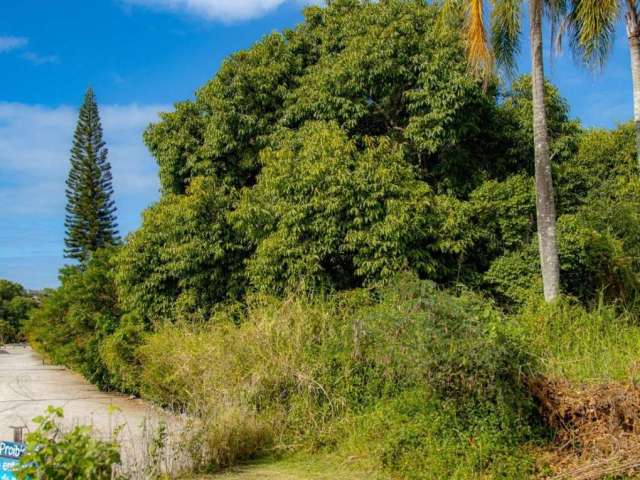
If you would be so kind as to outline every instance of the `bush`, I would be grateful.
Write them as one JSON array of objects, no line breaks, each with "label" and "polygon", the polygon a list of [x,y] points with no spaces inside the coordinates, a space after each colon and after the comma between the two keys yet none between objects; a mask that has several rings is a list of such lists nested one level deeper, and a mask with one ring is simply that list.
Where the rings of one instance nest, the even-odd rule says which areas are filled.
[{"label": "bush", "polygon": [[140,363],[137,352],[138,347],[143,343],[145,332],[142,322],[133,315],[125,315],[117,329],[102,341],[99,348],[99,356],[110,376],[109,384],[121,392],[137,394],[140,389],[140,381],[139,377]]},{"label": "bush", "polygon": [[14,327],[10,323],[5,320],[0,320],[0,347],[6,343],[10,343],[14,339],[16,335]]},{"label": "bush", "polygon": [[[216,467],[260,454],[266,449],[313,448],[339,449],[349,439],[344,426],[386,403],[418,391],[429,401],[428,411],[440,404],[447,407],[441,415],[452,415],[449,420],[472,431],[488,431],[499,448],[521,444],[534,434],[533,407],[522,385],[522,378],[537,368],[513,329],[486,300],[467,292],[458,296],[438,290],[434,285],[406,275],[371,291],[360,290],[330,298],[288,298],[283,301],[260,296],[250,303],[246,321],[238,325],[219,316],[214,324],[192,325],[168,325],[148,336],[140,350],[142,391],[151,399],[195,414],[201,421],[211,464]],[[404,472],[402,464],[382,458],[376,458],[391,470]],[[474,464],[473,472],[485,472],[491,463],[487,458]],[[407,447],[417,455],[421,444]],[[501,438],[500,429],[510,432]],[[393,425],[398,433],[405,427]]]},{"label": "bush", "polygon": [[[608,301],[618,301],[630,304],[636,300],[640,285],[640,277],[638,273],[640,257],[635,241],[640,230],[640,217],[637,213],[637,203],[628,200],[617,202],[609,197],[596,198],[587,206],[582,207],[574,213],[561,216],[558,221],[558,234],[560,261],[561,281],[564,292],[592,305],[602,293]],[[519,249],[505,254],[494,262],[485,275],[485,281],[503,301],[522,305],[534,292],[541,292],[539,257],[536,239]]]},{"label": "bush", "polygon": [[35,418],[34,422],[37,426],[36,430],[28,434],[26,439],[27,449],[20,461],[16,474],[18,479],[47,480],[69,479],[80,480],[112,480],[113,467],[120,462],[119,448],[115,441],[101,441],[94,438],[91,428],[86,426],[77,426],[68,432],[63,432],[57,421],[63,417],[62,409],[49,407],[46,415]]},{"label": "bush", "polygon": [[112,259],[116,249],[109,249],[96,252],[84,267],[71,266],[66,267],[60,272],[61,286],[57,290],[45,292],[41,307],[32,312],[26,328],[31,343],[35,348],[49,357],[52,361],[69,366],[79,371],[92,382],[104,388],[112,387],[111,376],[100,357],[100,345],[118,326],[122,313],[116,292]]},{"label": "bush", "polygon": [[366,345],[375,356],[382,355],[378,362],[403,362],[394,366],[395,374],[418,385],[426,381],[436,394],[447,399],[458,399],[462,402],[482,401],[491,404],[497,401],[516,399],[526,394],[520,389],[521,376],[528,374],[535,369],[535,363],[520,340],[509,331],[509,325],[495,307],[483,297],[467,292],[455,296],[441,291],[432,283],[399,276],[393,282],[377,291],[378,303],[355,311],[365,329]]},{"label": "bush", "polygon": [[534,435],[530,425],[522,423],[521,419],[501,410],[470,417],[454,403],[435,398],[423,389],[407,390],[396,397],[382,400],[365,412],[348,418],[340,425],[344,430],[345,440],[340,449],[349,454],[360,453],[365,468],[401,473],[402,479],[421,480],[493,478],[497,479],[532,478],[537,471],[536,460],[528,450],[532,446],[526,442]]},{"label": "bush", "polygon": [[36,305],[34,299],[28,296],[26,291],[21,285],[5,280],[0,280],[0,344],[21,341],[25,340],[24,327],[24,323],[28,317],[30,312]]}]

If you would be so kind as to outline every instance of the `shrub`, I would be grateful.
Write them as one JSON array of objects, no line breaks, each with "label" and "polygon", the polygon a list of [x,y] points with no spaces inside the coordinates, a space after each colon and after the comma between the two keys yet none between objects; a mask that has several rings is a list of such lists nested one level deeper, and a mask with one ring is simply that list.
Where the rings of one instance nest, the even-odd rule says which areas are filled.
[{"label": "shrub", "polygon": [[[558,235],[560,259],[561,280],[563,291],[587,303],[593,303],[602,292],[607,300],[633,303],[640,288],[640,277],[638,271],[640,256],[634,241],[640,231],[640,218],[636,209],[638,204],[629,200],[617,202],[609,197],[601,198],[595,197],[592,202],[572,214],[561,216],[558,221]],[[536,238],[520,249],[507,253],[493,262],[485,276],[486,282],[504,301],[522,305],[535,291],[540,292],[539,258]]]},{"label": "shrub", "polygon": [[536,298],[542,294],[542,279],[540,273],[540,267],[536,241],[516,251],[506,253],[494,261],[484,276],[484,281],[500,303],[510,309],[519,308],[531,298]]},{"label": "shrub", "polygon": [[463,292],[457,296],[441,291],[432,282],[416,281],[412,277],[400,276],[377,292],[378,302],[372,306],[359,309],[354,314],[364,326],[364,343],[380,364],[389,363],[399,382],[406,382],[405,387],[426,383],[435,393],[444,398],[470,402],[480,401],[490,403],[524,395],[520,387],[521,376],[535,370],[535,363],[520,340],[511,332],[501,313],[487,300],[470,292]]},{"label": "shrub", "polygon": [[[142,392],[155,400],[195,414],[200,420],[211,464],[217,468],[235,460],[250,458],[268,449],[337,448],[348,438],[344,428],[353,419],[397,398],[398,406],[409,392],[419,391],[429,400],[429,412],[436,405],[448,406],[442,413],[470,432],[488,431],[500,446],[519,445],[533,435],[532,405],[522,385],[522,377],[537,368],[509,323],[484,299],[468,292],[456,295],[438,290],[433,284],[405,275],[370,291],[360,290],[329,298],[289,297],[283,301],[259,296],[249,304],[246,321],[238,324],[219,315],[215,323],[167,325],[147,337],[140,351]],[[383,459],[377,458],[392,470],[405,471],[401,463]],[[475,462],[475,472],[485,471],[491,462]],[[403,428],[399,420],[393,427],[399,436]],[[419,452],[419,446],[408,446],[407,451]],[[510,432],[505,438],[499,436],[500,429]]]},{"label": "shrub", "polygon": [[12,325],[5,320],[0,320],[0,346],[11,341],[15,336],[15,330]]},{"label": "shrub", "polygon": [[99,357],[109,374],[109,384],[114,386],[119,391],[135,394],[139,393],[140,385],[139,373],[140,369],[140,363],[137,353],[137,349],[143,342],[145,331],[143,323],[132,315],[125,315],[117,329],[102,341],[99,348]]},{"label": "shrub", "polygon": [[36,302],[31,298],[27,296],[27,293],[21,285],[5,280],[0,280],[0,344],[20,341],[24,341],[24,323],[28,317],[31,310],[36,306]]},{"label": "shrub", "polygon": [[117,328],[122,314],[115,287],[112,261],[115,249],[97,251],[84,267],[70,266],[63,269],[60,274],[61,286],[57,290],[45,292],[41,307],[32,312],[26,327],[30,341],[35,348],[45,354],[55,362],[69,366],[81,372],[86,378],[104,388],[110,387],[110,375],[99,355],[101,342]]},{"label": "shrub", "polygon": [[452,402],[435,398],[423,389],[406,390],[396,397],[382,400],[363,413],[345,419],[341,426],[344,431],[345,440],[340,449],[347,454],[359,453],[363,467],[390,472],[400,472],[401,478],[413,480],[466,479],[470,480],[480,478],[496,479],[533,478],[537,470],[535,458],[528,450],[532,446],[526,441],[536,436],[529,425],[522,423],[522,419],[503,410],[471,416]]},{"label": "shrub", "polygon": [[78,480],[111,480],[114,466],[120,462],[119,448],[115,441],[103,441],[97,440],[93,437],[91,428],[86,426],[77,426],[65,433],[57,422],[63,417],[62,409],[49,407],[45,415],[33,419],[38,428],[26,436],[27,451],[21,459],[16,473],[18,479],[51,480],[73,479]]}]

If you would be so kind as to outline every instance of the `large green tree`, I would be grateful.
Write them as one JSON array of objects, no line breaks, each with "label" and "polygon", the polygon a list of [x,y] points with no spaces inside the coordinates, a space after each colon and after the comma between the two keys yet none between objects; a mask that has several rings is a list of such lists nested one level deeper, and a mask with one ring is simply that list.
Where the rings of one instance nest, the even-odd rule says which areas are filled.
[{"label": "large green tree", "polygon": [[113,192],[111,168],[108,158],[108,151],[103,140],[103,133],[98,108],[93,90],[88,88],[79,115],[71,152],[71,165],[66,184],[66,192],[67,200],[65,225],[66,229],[65,248],[65,256],[85,263],[94,252],[101,248],[117,244],[119,239],[116,217],[116,207],[113,198]]},{"label": "large green tree", "polygon": [[[145,139],[159,166],[163,198],[146,212],[142,228],[130,236],[117,259],[117,282],[125,309],[138,311],[148,326],[160,319],[211,314],[215,304],[240,298],[251,288],[278,292],[303,284],[333,291],[373,283],[406,268],[444,284],[458,282],[480,285],[495,259],[532,243],[537,248],[534,177],[534,140],[540,132],[533,120],[541,96],[529,76],[514,82],[510,92],[501,92],[490,77],[485,82],[470,74],[460,33],[441,21],[440,5],[402,0],[366,3],[355,0],[334,0],[326,8],[312,7],[305,10],[305,20],[293,30],[271,34],[249,49],[230,56],[213,79],[196,92],[195,99],[179,103],[146,131]],[[568,118],[566,102],[546,83],[544,117],[555,174],[573,153],[580,126]],[[573,189],[560,189],[563,211],[575,210],[589,172],[577,172],[572,179]],[[507,23],[508,17],[494,35],[516,50],[520,25]],[[538,163],[537,176],[549,179],[551,173]],[[513,14],[520,15],[520,3],[512,1]]]},{"label": "large green tree", "polygon": [[407,1],[367,3],[356,0],[336,0],[325,8],[311,7],[305,10],[305,21],[293,30],[271,34],[249,49],[228,57],[214,78],[198,91],[193,101],[180,102],[144,135],[148,146],[158,161],[163,197],[146,213],[141,230],[130,236],[119,258],[118,281],[125,305],[138,309],[147,322],[188,312],[208,312],[213,303],[233,298],[249,286],[276,292],[302,284],[330,289],[349,288],[390,276],[396,270],[411,269],[445,282],[458,274],[458,258],[470,242],[459,242],[466,215],[455,207],[484,179],[506,171],[507,143],[502,137],[493,89],[484,93],[481,82],[467,73],[463,45],[456,33],[439,26],[439,6]]}]

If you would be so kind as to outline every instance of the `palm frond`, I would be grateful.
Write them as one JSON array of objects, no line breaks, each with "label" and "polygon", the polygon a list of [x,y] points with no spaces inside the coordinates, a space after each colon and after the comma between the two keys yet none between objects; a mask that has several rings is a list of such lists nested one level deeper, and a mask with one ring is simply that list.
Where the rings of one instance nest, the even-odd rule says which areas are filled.
[{"label": "palm frond", "polygon": [[563,39],[570,26],[569,14],[571,0],[544,0],[544,12],[549,21],[551,38],[552,52],[558,54],[561,52]]},{"label": "palm frond", "polygon": [[493,7],[491,15],[491,24],[493,51],[495,52],[495,58],[498,65],[504,69],[508,75],[513,76],[516,66],[516,57],[520,50],[521,18],[521,8],[522,0],[492,0]]},{"label": "palm frond", "polygon": [[468,59],[471,67],[474,72],[481,75],[486,79],[491,75],[493,71],[494,59],[492,50],[488,40],[484,22],[484,0],[470,0],[466,23],[466,35]]},{"label": "palm frond", "polygon": [[583,60],[588,67],[598,68],[603,65],[611,50],[615,33],[615,24],[620,14],[620,7],[619,0],[571,0],[571,8],[568,14],[568,30],[570,34],[570,45],[575,54]]}]

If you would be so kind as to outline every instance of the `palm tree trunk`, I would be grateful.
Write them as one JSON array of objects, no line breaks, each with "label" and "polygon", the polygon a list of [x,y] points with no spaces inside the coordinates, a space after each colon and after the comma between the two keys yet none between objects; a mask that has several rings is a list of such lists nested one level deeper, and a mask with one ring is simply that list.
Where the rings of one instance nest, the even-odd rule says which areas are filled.
[{"label": "palm tree trunk", "polygon": [[627,0],[628,9],[626,15],[626,26],[630,51],[633,88],[634,117],[636,136],[636,152],[638,167],[640,170],[640,31],[638,23],[638,18],[635,1]]},{"label": "palm tree trunk", "polygon": [[552,302],[560,295],[559,262],[557,240],[555,202],[550,158],[549,145],[544,93],[544,76],[542,34],[542,0],[530,0],[530,22],[532,73],[533,120],[534,138],[536,195],[538,237],[545,301]]}]

